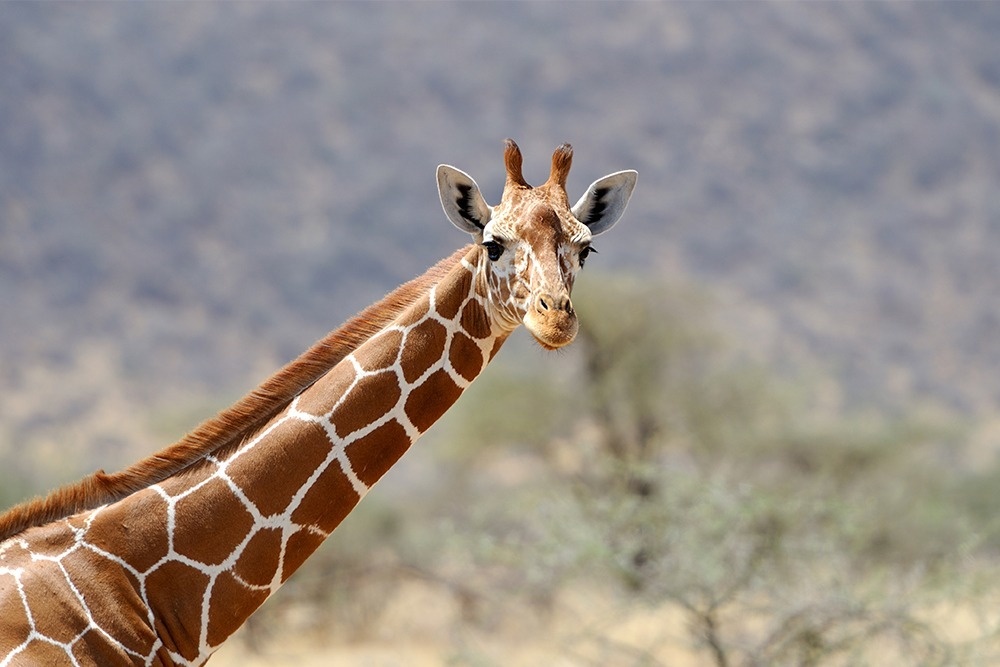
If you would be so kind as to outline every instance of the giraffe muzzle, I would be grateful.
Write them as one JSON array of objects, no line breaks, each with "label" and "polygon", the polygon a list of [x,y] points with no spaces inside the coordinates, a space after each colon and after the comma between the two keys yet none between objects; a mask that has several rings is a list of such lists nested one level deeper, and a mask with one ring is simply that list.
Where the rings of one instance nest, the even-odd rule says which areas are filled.
[{"label": "giraffe muzzle", "polygon": [[540,345],[549,350],[557,349],[566,345],[573,341],[578,330],[578,322],[569,294],[554,295],[550,293],[543,292],[534,296],[524,319],[525,326]]}]

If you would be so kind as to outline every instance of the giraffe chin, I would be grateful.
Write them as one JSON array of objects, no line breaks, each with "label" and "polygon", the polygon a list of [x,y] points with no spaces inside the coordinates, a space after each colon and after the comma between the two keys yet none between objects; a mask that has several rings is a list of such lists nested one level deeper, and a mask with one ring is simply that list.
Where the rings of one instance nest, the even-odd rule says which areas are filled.
[{"label": "giraffe chin", "polygon": [[549,351],[564,347],[574,340],[578,330],[578,321],[574,316],[565,315],[561,316],[552,316],[544,318],[525,316],[524,323],[525,327],[540,346]]}]

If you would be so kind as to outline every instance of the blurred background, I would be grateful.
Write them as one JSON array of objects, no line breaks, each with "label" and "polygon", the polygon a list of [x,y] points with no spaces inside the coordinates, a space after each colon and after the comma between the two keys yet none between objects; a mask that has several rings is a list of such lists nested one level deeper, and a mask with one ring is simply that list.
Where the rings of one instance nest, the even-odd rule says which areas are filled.
[{"label": "blurred background", "polygon": [[567,140],[576,148],[569,197],[606,172],[637,168],[640,182],[622,224],[603,237],[574,294],[585,328],[570,351],[550,356],[518,335],[460,402],[372,493],[303,569],[212,662],[222,665],[678,665],[995,664],[1000,657],[996,569],[1000,548],[1000,268],[1000,5],[989,3],[108,3],[5,3],[0,17],[0,508],[100,468],[115,469],[164,446],[246,392],[341,321],[467,241],[440,212],[433,171],[443,161],[472,174],[494,204],[503,185],[502,139],[519,141],[529,182],[544,181],[552,149]]}]

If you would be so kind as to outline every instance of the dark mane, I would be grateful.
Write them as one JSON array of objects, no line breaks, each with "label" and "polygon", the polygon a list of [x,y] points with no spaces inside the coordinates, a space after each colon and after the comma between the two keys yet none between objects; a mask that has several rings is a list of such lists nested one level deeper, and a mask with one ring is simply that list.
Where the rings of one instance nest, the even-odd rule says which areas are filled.
[{"label": "dark mane", "polygon": [[207,420],[174,444],[118,472],[107,474],[102,469],[76,483],[65,486],[45,496],[24,502],[0,515],[0,543],[30,527],[43,525],[79,512],[119,500],[135,492],[162,481],[197,462],[213,451],[251,435],[289,404],[291,400],[373,335],[388,325],[446,275],[469,251],[468,245],[439,262],[421,276],[404,284],[330,333],[229,408]]}]

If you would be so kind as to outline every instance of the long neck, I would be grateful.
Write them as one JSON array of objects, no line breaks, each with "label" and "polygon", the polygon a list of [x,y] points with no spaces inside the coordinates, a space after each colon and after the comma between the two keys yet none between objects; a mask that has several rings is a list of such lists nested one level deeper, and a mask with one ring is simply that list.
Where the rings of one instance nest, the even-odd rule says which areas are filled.
[{"label": "long neck", "polygon": [[[208,457],[205,464],[138,493],[150,522],[167,530],[165,539],[152,539],[164,553],[160,560],[145,554],[148,563],[156,563],[148,576],[136,569],[165,646],[176,657],[198,664],[236,630],[307,558],[416,439],[448,409],[496,353],[509,332],[491,324],[477,287],[476,248],[391,325],[385,327],[295,398],[287,408],[269,421],[256,436]],[[127,500],[97,512],[87,533],[99,537],[103,531],[120,531],[121,507]],[[159,532],[152,526],[143,533]]]}]

